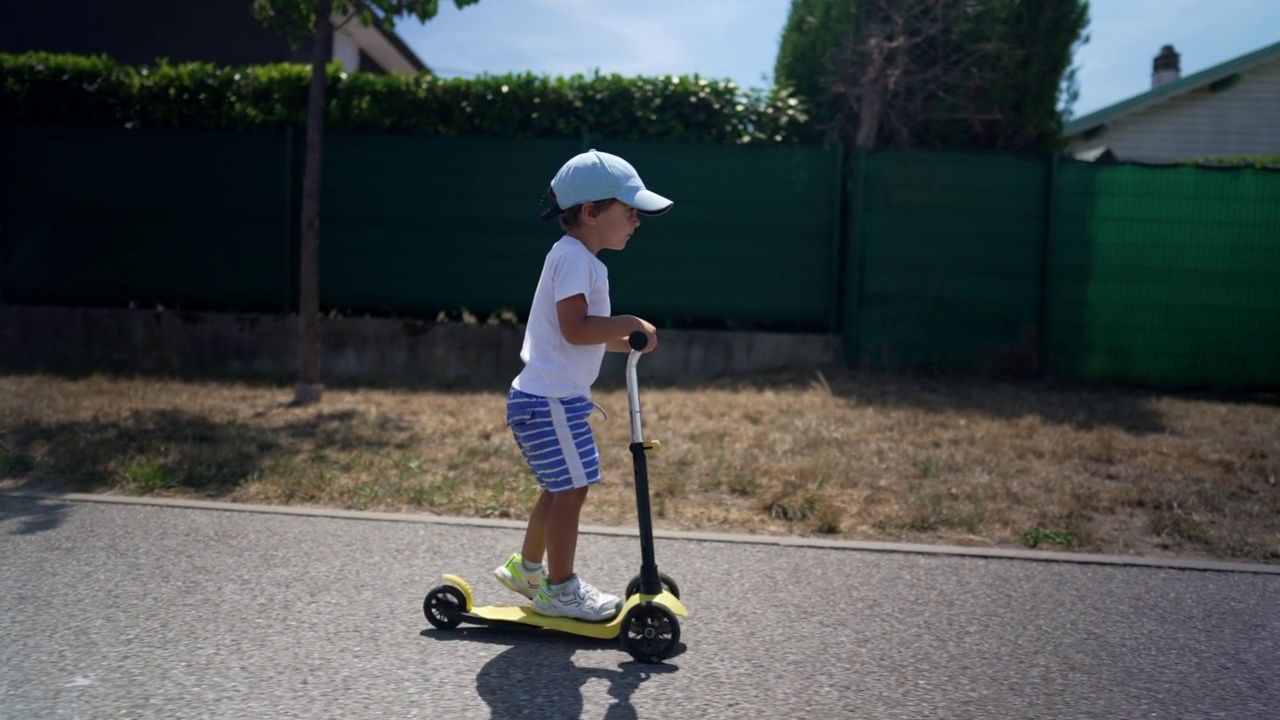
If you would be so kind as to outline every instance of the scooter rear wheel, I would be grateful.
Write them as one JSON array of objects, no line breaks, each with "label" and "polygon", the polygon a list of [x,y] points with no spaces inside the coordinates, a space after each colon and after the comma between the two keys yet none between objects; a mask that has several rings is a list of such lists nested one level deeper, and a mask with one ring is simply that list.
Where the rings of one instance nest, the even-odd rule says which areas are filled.
[{"label": "scooter rear wheel", "polygon": [[434,627],[444,630],[454,629],[462,622],[462,615],[466,607],[466,597],[460,589],[451,585],[440,585],[430,591],[425,597],[423,607],[425,617]]},{"label": "scooter rear wheel", "polygon": [[[659,576],[662,584],[663,589],[670,593],[678,599],[680,596],[679,588],[675,581],[669,576],[664,573],[659,572]],[[627,584],[624,597],[629,598],[639,592],[640,580],[640,575],[637,575]]]},{"label": "scooter rear wheel", "polygon": [[667,608],[659,604],[651,602],[643,602],[631,608],[623,618],[619,637],[623,650],[630,654],[636,661],[647,663],[659,663],[671,656],[678,645],[680,634],[680,628],[676,616]]}]

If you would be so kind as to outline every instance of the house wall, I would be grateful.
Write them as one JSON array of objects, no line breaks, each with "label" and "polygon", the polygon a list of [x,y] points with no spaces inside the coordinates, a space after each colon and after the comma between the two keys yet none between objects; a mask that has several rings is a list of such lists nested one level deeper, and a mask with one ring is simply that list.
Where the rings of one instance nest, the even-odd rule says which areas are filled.
[{"label": "house wall", "polygon": [[226,65],[240,65],[306,59],[293,51],[283,37],[265,28],[250,14],[249,3],[243,0],[191,3],[168,0],[131,0],[121,3],[104,3],[93,0],[61,0],[57,2],[20,2],[7,4],[0,22],[0,52],[17,53],[32,51],[84,54],[106,54],[125,64],[150,64],[163,57],[175,62],[204,60]]},{"label": "house wall", "polygon": [[[249,65],[280,62],[310,62],[312,44],[305,40],[293,49],[282,35],[269,30],[251,15],[248,0],[220,0],[216,2],[187,3],[170,0],[138,0],[109,4],[84,0],[62,0],[58,2],[23,2],[6,9],[0,21],[0,53],[39,51],[88,55],[105,54],[127,65],[151,64],[161,57],[174,62],[207,61],[222,65]],[[417,73],[417,68],[378,31],[352,21],[334,34],[334,56],[349,71]]]},{"label": "house wall", "polygon": [[361,63],[361,49],[354,38],[349,35],[344,29],[334,33],[333,44],[333,58],[341,62],[344,69],[349,72],[359,70]]},{"label": "house wall", "polygon": [[1090,140],[1078,140],[1069,145],[1073,154],[1104,146],[1110,148],[1120,161],[1167,163],[1182,159],[1239,154],[1254,155],[1280,152],[1280,57],[1244,72],[1237,83],[1218,92],[1211,91],[1208,86],[1190,91],[1132,114],[1113,120],[1103,134]]}]

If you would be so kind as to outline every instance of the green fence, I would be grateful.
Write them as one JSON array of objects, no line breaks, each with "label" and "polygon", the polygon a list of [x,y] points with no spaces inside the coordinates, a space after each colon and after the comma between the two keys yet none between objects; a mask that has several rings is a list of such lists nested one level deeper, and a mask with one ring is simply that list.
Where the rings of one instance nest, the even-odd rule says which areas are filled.
[{"label": "green fence", "polygon": [[1280,388],[1280,173],[1264,170],[1091,164],[1066,161],[938,153],[883,153],[860,159],[849,178],[848,246],[852,254],[843,321],[846,363],[894,369],[935,369],[1096,382],[1225,389]]},{"label": "green fence", "polygon": [[[847,364],[899,370],[939,370],[1174,387],[1280,389],[1280,171],[1101,165],[1046,159],[948,153],[877,153],[844,165],[837,150],[578,141],[334,135],[326,141],[321,227],[322,306],[325,310],[425,318],[464,307],[481,316],[503,309],[523,313],[556,228],[537,223],[549,177],[566,158],[592,144],[632,159],[650,186],[676,200],[675,211],[644,222],[625,253],[607,253],[615,307],[673,327],[721,327],[840,333]],[[288,312],[296,310],[301,133],[241,134],[9,126],[0,130],[0,301],[7,303],[164,306],[195,310]]]},{"label": "green fence", "polygon": [[335,135],[327,139],[321,201],[321,306],[350,311],[434,318],[438,311],[464,307],[482,315],[505,309],[525,311],[546,251],[559,233],[537,222],[541,195],[558,165],[578,151],[578,143],[551,141],[511,141],[462,138],[360,136]]},{"label": "green fence", "polygon": [[173,131],[132,132],[120,130],[21,127],[6,130],[0,138],[0,240],[3,244],[0,272],[0,299],[5,302],[118,306],[133,303],[200,308],[282,310],[289,301],[293,225],[297,224],[291,196],[292,158],[284,134],[223,136]]},{"label": "green fence", "polygon": [[866,157],[849,182],[857,210],[849,220],[850,245],[857,249],[857,260],[849,267],[857,276],[858,292],[850,295],[848,336],[857,340],[846,344],[846,358],[851,362],[891,368],[931,368],[981,372],[991,371],[1019,347],[1020,338],[1036,330],[1043,279],[1041,275],[1047,178],[1044,163],[997,156],[886,153]]},{"label": "green fence", "polygon": [[[337,135],[326,143],[322,209],[322,303],[347,310],[423,314],[464,306],[481,316],[499,310],[526,311],[548,246],[559,237],[558,227],[537,222],[551,177],[563,162],[582,149],[582,142]],[[613,143],[601,147],[630,159],[641,171],[647,185],[676,200],[678,211],[644,221],[625,252],[601,254],[610,269],[613,307],[670,324],[740,323],[833,330],[835,318],[832,300],[839,277],[836,256],[840,242],[835,213],[839,203],[837,155],[821,150]]]},{"label": "green fence", "polygon": [[1206,388],[1280,388],[1280,172],[1251,169],[1217,169],[1180,167],[1102,166],[1071,162],[1060,167],[1051,237],[1050,311],[1045,323],[1052,334],[1045,358],[1060,363],[1061,374],[1088,380]]},{"label": "green fence", "polygon": [[[0,215],[4,246],[0,299],[11,303],[165,306],[192,309],[283,311],[296,309],[299,181],[302,166],[300,134],[243,134],[14,127],[3,133]],[[501,310],[526,311],[547,248],[560,236],[556,225],[538,223],[550,178],[564,161],[584,148],[582,142],[395,136],[333,135],[326,140],[321,205],[321,304],[325,310],[434,318],[439,311],[465,308],[482,316]],[[614,143],[607,146],[642,168],[646,184],[677,200],[679,211],[644,222],[626,252],[601,255],[611,270],[614,306],[672,325],[771,326],[833,332],[838,266],[839,156],[825,150]]]}]

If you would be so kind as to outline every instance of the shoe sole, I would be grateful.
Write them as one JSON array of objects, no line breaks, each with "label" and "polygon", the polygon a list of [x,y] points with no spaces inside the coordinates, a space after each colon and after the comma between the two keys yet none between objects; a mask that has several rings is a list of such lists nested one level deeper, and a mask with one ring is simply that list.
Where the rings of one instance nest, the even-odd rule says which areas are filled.
[{"label": "shoe sole", "polygon": [[616,610],[612,615],[605,617],[586,617],[570,614],[562,614],[546,611],[533,605],[534,612],[541,616],[549,618],[564,619],[592,623],[605,623],[614,619],[618,616]]},{"label": "shoe sole", "polygon": [[610,621],[617,617],[623,604],[620,598],[614,605],[614,612],[608,616],[604,617],[585,617],[570,613],[561,613],[539,607],[535,601],[531,606],[535,613],[548,617],[561,618],[593,623],[600,623]]}]

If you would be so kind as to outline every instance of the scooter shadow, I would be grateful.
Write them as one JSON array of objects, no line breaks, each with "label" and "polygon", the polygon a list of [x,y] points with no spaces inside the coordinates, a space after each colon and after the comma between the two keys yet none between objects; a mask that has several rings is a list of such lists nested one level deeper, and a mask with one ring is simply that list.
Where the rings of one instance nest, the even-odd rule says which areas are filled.
[{"label": "scooter shadow", "polygon": [[[650,664],[627,660],[618,664],[618,670],[600,668],[580,667],[573,663],[573,655],[581,649],[618,649],[618,640],[600,640],[535,629],[480,627],[469,627],[450,630],[427,629],[419,633],[424,637],[439,641],[465,641],[510,646],[481,668],[476,679],[476,692],[489,705],[492,718],[530,717],[551,718],[581,718],[583,708],[582,687],[590,680],[604,680],[609,683],[608,694],[613,699],[604,717],[608,720],[629,720],[638,716],[630,698],[641,685],[655,675],[677,673],[678,666],[666,663]],[[685,645],[678,642],[672,658],[684,653]]]}]

